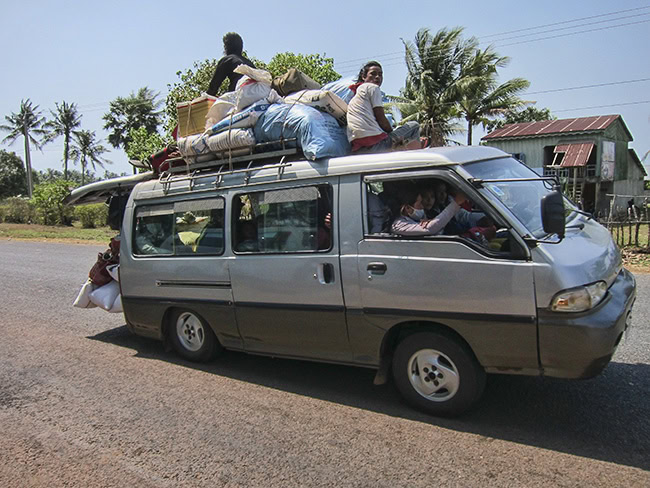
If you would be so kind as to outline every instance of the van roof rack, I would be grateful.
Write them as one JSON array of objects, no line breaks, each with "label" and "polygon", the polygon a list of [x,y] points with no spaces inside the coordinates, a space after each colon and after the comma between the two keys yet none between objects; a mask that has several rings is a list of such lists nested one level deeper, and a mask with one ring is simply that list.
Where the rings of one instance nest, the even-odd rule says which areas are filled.
[{"label": "van roof rack", "polygon": [[[302,156],[302,151],[295,147],[288,148],[287,144],[296,143],[296,138],[261,143],[247,148],[232,149],[218,153],[212,152],[198,155],[175,158],[167,160],[170,164],[170,168],[160,174],[159,180],[162,184],[164,193],[168,191],[172,182],[188,181],[190,191],[194,188],[195,178],[215,176],[213,184],[218,187],[222,182],[225,175],[243,174],[246,185],[255,169],[278,169],[278,178],[282,178],[285,168],[292,165],[286,159],[295,160]],[[207,157],[211,159],[201,161],[200,160]],[[279,160],[280,161],[274,164],[268,164]]]},{"label": "van roof rack", "polygon": [[168,159],[169,169],[160,174],[160,178],[181,174],[187,175],[218,168],[221,173],[223,165],[227,165],[230,172],[234,172],[247,164],[247,169],[250,169],[251,165],[260,166],[280,157],[294,156],[299,157],[303,154],[298,147],[287,147],[291,145],[296,146],[297,138],[283,139],[262,143],[258,143],[250,147],[230,149],[220,152],[209,152],[200,154]]}]

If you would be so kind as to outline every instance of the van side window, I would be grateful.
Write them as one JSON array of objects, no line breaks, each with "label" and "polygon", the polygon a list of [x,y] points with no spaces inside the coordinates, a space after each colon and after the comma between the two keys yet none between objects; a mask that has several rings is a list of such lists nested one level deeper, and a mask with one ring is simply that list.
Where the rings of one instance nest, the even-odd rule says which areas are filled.
[{"label": "van side window", "polygon": [[212,198],[208,199],[177,202],[170,204],[143,206],[138,207],[135,214],[136,218],[133,251],[137,255],[160,255],[187,256],[211,254],[221,254],[224,249],[224,198]]},{"label": "van side window", "polygon": [[245,253],[249,252],[268,253],[298,252],[328,250],[332,245],[332,190],[330,185],[313,186],[240,194],[235,196],[233,206],[233,248],[236,253]]},{"label": "van side window", "polygon": [[374,181],[366,184],[368,235],[390,234],[394,236],[413,238],[421,237],[426,239],[436,236],[452,236],[472,241],[492,251],[505,252],[509,250],[508,232],[498,232],[497,223],[476,204],[464,198],[459,198],[461,204],[459,209],[457,200],[456,195],[465,195],[445,180],[437,178],[409,178],[396,180]]}]

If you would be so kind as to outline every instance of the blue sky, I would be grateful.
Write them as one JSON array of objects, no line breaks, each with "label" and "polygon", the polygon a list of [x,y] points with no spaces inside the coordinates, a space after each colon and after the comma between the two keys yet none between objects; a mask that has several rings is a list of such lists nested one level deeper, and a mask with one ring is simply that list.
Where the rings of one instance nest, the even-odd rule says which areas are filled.
[{"label": "blue sky", "polygon": [[[221,57],[223,33],[236,30],[243,37],[247,53],[266,62],[277,52],[318,53],[334,58],[336,70],[344,76],[356,73],[365,60],[376,59],[384,65],[384,92],[396,95],[404,84],[406,73],[401,39],[412,40],[419,28],[426,27],[434,32],[443,27],[464,26],[466,36],[476,36],[486,44],[492,42],[499,53],[511,57],[510,65],[499,72],[502,80],[522,76],[532,83],[524,99],[536,101],[539,108],[548,107],[559,118],[621,113],[634,138],[632,146],[641,158],[650,148],[650,79],[650,67],[647,50],[650,45],[650,1],[573,0],[536,2],[502,0],[495,2],[467,0],[463,2],[416,1],[326,2],[311,6],[302,2],[265,2],[253,0],[233,2],[159,1],[1,1],[0,38],[3,46],[0,109],[0,117],[18,111],[21,99],[30,98],[47,116],[61,100],[78,104],[84,129],[94,130],[108,147],[101,117],[108,109],[109,101],[147,86],[166,97],[167,85],[177,80],[176,72],[190,68],[194,61]],[[31,151],[34,169],[62,168],[62,139],[43,147],[43,152]],[[106,168],[117,173],[132,171],[123,152],[114,150],[106,156],[114,163]],[[0,144],[0,149],[11,150],[24,157],[21,138],[11,146]],[[607,86],[540,93],[545,91],[612,83]],[[475,145],[484,133],[476,128]],[[463,142],[467,136],[460,133],[456,138]],[[594,17],[574,23],[569,21],[587,17]]]}]

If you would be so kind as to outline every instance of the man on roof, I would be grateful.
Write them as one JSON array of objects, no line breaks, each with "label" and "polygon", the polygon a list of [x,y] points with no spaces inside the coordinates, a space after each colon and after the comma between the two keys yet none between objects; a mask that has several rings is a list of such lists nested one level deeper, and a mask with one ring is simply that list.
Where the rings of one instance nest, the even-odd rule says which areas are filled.
[{"label": "man on roof", "polygon": [[208,95],[216,96],[218,90],[225,79],[229,78],[229,84],[228,91],[234,91],[238,80],[243,76],[234,72],[235,68],[242,64],[255,68],[254,64],[250,60],[243,56],[243,40],[237,33],[229,32],[223,36],[224,55],[219,61],[207,91]]}]

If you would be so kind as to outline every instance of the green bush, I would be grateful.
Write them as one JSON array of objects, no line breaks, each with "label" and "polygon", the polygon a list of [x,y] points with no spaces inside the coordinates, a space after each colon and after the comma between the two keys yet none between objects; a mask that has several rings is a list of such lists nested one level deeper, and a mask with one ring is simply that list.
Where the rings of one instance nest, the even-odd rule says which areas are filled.
[{"label": "green bush", "polygon": [[74,187],[74,183],[64,180],[54,180],[56,181],[36,185],[33,192],[32,201],[36,210],[36,217],[39,223],[46,225],[71,225],[73,210],[70,206],[64,204],[63,199],[70,193],[70,188]]},{"label": "green bush", "polygon": [[30,223],[34,220],[35,212],[33,204],[28,199],[20,197],[11,197],[6,199],[1,206],[2,210],[0,212],[1,221],[9,223]]},{"label": "green bush", "polygon": [[97,203],[99,204],[84,205],[76,207],[74,213],[75,218],[81,222],[83,228],[93,228],[105,226],[108,218],[108,207],[102,203]]}]

